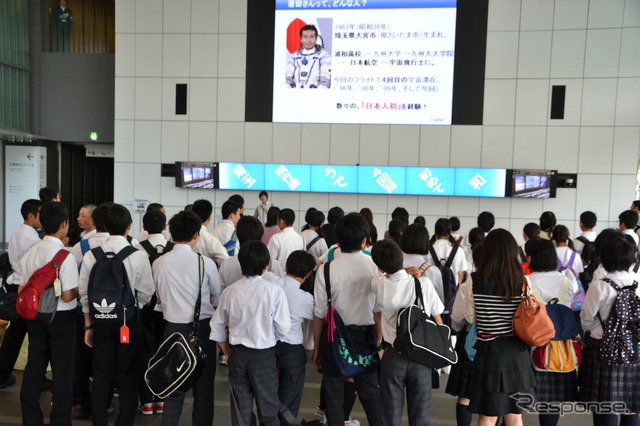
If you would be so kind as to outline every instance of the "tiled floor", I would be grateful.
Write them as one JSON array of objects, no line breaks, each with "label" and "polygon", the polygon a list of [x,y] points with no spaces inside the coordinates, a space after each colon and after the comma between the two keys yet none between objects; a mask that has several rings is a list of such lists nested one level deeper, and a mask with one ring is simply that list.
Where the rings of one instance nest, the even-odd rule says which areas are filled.
[{"label": "tiled floor", "polygon": [[[21,425],[19,392],[22,376],[22,372],[16,371],[17,384],[0,391],[0,425]],[[214,403],[215,407],[215,417],[214,424],[222,426],[230,425],[230,409],[229,396],[226,375],[226,367],[219,367],[216,378]],[[456,399],[440,390],[433,390],[433,414],[432,425],[436,426],[455,425],[455,409]],[[314,419],[314,412],[318,399],[321,377],[308,362],[307,373],[301,407],[300,417],[309,420]],[[561,419],[559,425],[564,426],[583,426],[591,424],[591,417],[587,415],[567,415]],[[136,425],[161,425],[161,415],[143,416],[139,414],[136,420]],[[192,401],[189,394],[186,400],[180,425],[184,426],[191,425],[191,419]],[[362,407],[357,401],[351,416],[359,420],[362,426],[368,425]],[[524,418],[525,426],[538,425],[537,416],[528,414]],[[45,392],[41,398],[41,407],[45,407],[45,411],[50,402],[50,394]],[[74,421],[74,425],[91,425],[89,420]],[[441,390],[445,388],[447,375],[442,375]],[[406,409],[402,424],[407,426]],[[117,398],[113,402],[117,407]],[[115,420],[115,416],[109,420]]]}]

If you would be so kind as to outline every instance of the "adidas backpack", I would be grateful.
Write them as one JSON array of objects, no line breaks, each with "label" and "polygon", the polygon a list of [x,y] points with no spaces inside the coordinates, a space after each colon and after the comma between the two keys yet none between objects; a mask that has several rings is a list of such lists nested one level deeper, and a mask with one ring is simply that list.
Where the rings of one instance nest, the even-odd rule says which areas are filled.
[{"label": "adidas backpack", "polygon": [[617,296],[606,323],[602,320],[599,311],[597,315],[603,329],[603,336],[600,343],[600,357],[607,365],[619,367],[630,366],[640,366],[640,298],[637,294],[638,282],[634,281],[630,286],[621,287],[607,277],[602,280],[616,290]]},{"label": "adidas backpack", "polygon": [[132,292],[126,269],[123,262],[128,256],[138,250],[128,244],[116,254],[112,252],[104,252],[103,248],[98,247],[91,250],[96,260],[89,276],[87,293],[91,317],[93,321],[104,322],[125,322],[124,312],[126,308],[126,320],[131,319],[137,307],[136,298]]}]

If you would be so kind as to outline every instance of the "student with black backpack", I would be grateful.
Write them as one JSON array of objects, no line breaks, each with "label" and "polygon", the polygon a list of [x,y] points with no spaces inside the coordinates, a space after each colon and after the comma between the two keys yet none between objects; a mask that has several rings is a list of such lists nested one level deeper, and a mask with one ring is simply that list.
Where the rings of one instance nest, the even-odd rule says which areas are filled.
[{"label": "student with black backpack", "polygon": [[146,253],[132,247],[126,239],[132,223],[130,212],[123,205],[113,204],[108,207],[105,216],[105,226],[110,235],[103,245],[88,252],[84,257],[80,273],[79,287],[85,322],[85,343],[93,349],[93,361],[94,377],[92,403],[93,424],[97,426],[106,426],[108,403],[113,381],[117,380],[120,396],[119,414],[115,424],[132,425],[138,408],[138,370],[140,366],[137,357],[141,340],[141,333],[138,318],[138,309],[149,302],[155,290],[151,269]]},{"label": "student with black backpack", "polygon": [[[640,349],[638,345],[638,330],[637,325],[640,320],[640,291],[638,287],[637,276],[629,271],[635,260],[635,251],[631,244],[621,237],[606,240],[600,256],[602,264],[607,273],[602,280],[593,281],[585,298],[581,313],[582,328],[590,334],[586,339],[586,348],[579,374],[580,397],[582,401],[592,402],[624,404],[624,410],[632,414],[620,416],[620,425],[640,425],[640,393],[637,386],[640,381]],[[598,413],[592,409],[595,425],[609,426],[618,425],[618,414]],[[621,318],[619,314],[628,315],[628,318]],[[616,335],[622,337],[617,340]],[[614,413],[621,411],[617,409]]]},{"label": "student with black backpack", "polygon": [[[24,287],[33,285],[31,278],[43,267],[55,268],[56,279],[48,286],[53,288],[55,298],[52,314],[38,313],[35,318],[27,321],[29,340],[29,354],[24,373],[20,397],[24,425],[43,425],[43,413],[39,405],[42,378],[46,372],[47,366],[51,362],[53,376],[52,391],[52,409],[49,422],[56,425],[71,424],[72,384],[74,364],[75,332],[75,315],[76,299],[78,292],[78,275],[77,268],[72,256],[65,250],[61,240],[69,230],[68,212],[65,206],[57,202],[46,202],[40,211],[40,221],[46,234],[42,241],[33,246],[21,259],[21,279],[18,293],[26,292]],[[59,263],[49,264],[56,256],[64,259]]]},{"label": "student with black backpack", "polygon": [[[150,302],[142,308],[140,316],[143,340],[140,350],[141,371],[140,382],[140,410],[143,415],[162,414],[164,410],[164,403],[158,399],[154,401],[154,397],[145,383],[144,376],[148,361],[153,355],[163,340],[165,326],[161,308],[157,301],[155,293]],[[160,209],[152,209],[147,211],[143,217],[143,229],[148,235],[135,247],[147,253],[151,266],[161,256],[173,249],[175,243],[167,241],[163,234],[167,227],[165,214]]]},{"label": "student with black backpack", "polygon": [[581,255],[584,270],[580,275],[580,279],[586,290],[589,284],[592,280],[594,272],[599,265],[599,259],[595,250],[595,242],[597,234],[593,229],[597,223],[597,217],[595,213],[590,211],[585,211],[580,216],[580,222],[579,224],[582,234],[573,240],[574,250]]}]

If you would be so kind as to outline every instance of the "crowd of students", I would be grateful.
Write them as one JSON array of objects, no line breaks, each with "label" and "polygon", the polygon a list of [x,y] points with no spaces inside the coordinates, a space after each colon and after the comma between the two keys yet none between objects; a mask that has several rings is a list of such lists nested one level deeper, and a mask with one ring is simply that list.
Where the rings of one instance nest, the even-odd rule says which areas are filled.
[{"label": "crowd of students", "polygon": [[[5,281],[10,291],[22,291],[32,275],[65,247],[71,253],[57,267],[57,311],[53,318],[17,319],[7,329],[0,350],[0,388],[16,383],[11,371],[26,333],[29,337],[29,353],[20,393],[24,425],[41,425],[44,417],[38,394],[49,386],[44,376],[49,362],[53,372],[51,424],[70,425],[72,418],[92,417],[95,425],[107,425],[115,391],[120,395],[116,425],[131,425],[137,415],[163,414],[162,425],[177,425],[186,393],[179,391],[162,401],[152,396],[142,377],[148,361],[166,335],[191,332],[196,300],[201,300],[197,332],[208,362],[193,386],[193,425],[214,425],[213,393],[217,362],[227,365],[232,424],[252,424],[254,401],[261,425],[280,425],[278,414],[282,406],[298,417],[305,377],[306,350],[312,350],[311,361],[323,377],[315,421],[327,425],[360,424],[350,416],[357,395],[370,425],[400,426],[405,399],[410,425],[431,425],[431,389],[439,386],[439,374],[394,349],[398,311],[415,303],[415,277],[421,287],[426,314],[456,330],[459,362],[452,366],[445,391],[458,398],[455,414],[457,425],[470,425],[473,413],[478,415],[478,425],[522,425],[523,407],[517,396],[528,396],[553,408],[538,412],[542,426],[558,424],[560,403],[589,402],[594,425],[640,425],[640,366],[611,367],[602,361],[600,341],[617,294],[610,281],[623,288],[637,282],[638,201],[619,216],[619,228],[596,233],[597,215],[585,211],[580,217],[581,236],[572,240],[567,227],[557,223],[552,212],[543,212],[539,224],[529,223],[523,229],[524,244],[520,248],[511,232],[496,228],[493,214],[483,211],[467,235],[459,235],[460,221],[457,217],[437,219],[432,238],[421,215],[410,225],[407,209],[395,208],[384,239],[379,240],[370,209],[347,214],[338,206],[326,213],[309,208],[300,234],[294,228],[296,218],[293,209],[272,207],[264,190],[254,215],[244,215],[244,198],[235,194],[221,206],[222,219],[209,231],[214,206],[206,199],[198,200],[167,220],[162,204],[151,204],[142,220],[144,228],[136,238],[131,237],[132,216],[124,206],[113,203],[83,206],[78,214],[79,242],[69,241],[70,215],[56,191],[44,190],[42,200],[26,200],[20,209],[25,222],[10,237],[8,253],[13,272]],[[585,357],[577,370],[560,373],[532,368],[531,349],[514,334],[513,317],[525,282],[530,284],[538,301],[560,304],[574,311],[581,322]],[[354,341],[371,342],[380,357],[379,369],[350,378],[332,376],[324,366],[320,345],[330,299]],[[112,254],[121,260],[134,301],[130,313],[124,308],[123,321],[102,321],[114,308],[104,299],[95,301],[97,266]],[[465,346],[468,333],[476,338],[473,360]],[[604,410],[612,403],[624,404],[624,410]],[[330,280],[330,295],[324,281]]]}]

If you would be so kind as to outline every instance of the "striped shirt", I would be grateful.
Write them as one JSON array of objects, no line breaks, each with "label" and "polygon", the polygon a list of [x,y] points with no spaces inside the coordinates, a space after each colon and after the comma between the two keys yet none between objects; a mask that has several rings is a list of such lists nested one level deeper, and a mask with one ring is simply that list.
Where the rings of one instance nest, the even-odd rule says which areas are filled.
[{"label": "striped shirt", "polygon": [[473,277],[473,294],[475,306],[477,326],[477,336],[479,340],[492,340],[498,337],[509,335],[514,333],[513,326],[513,318],[520,301],[520,297],[513,297],[510,302],[505,302],[503,297],[495,294],[495,290],[487,289],[480,274],[474,272]]}]

